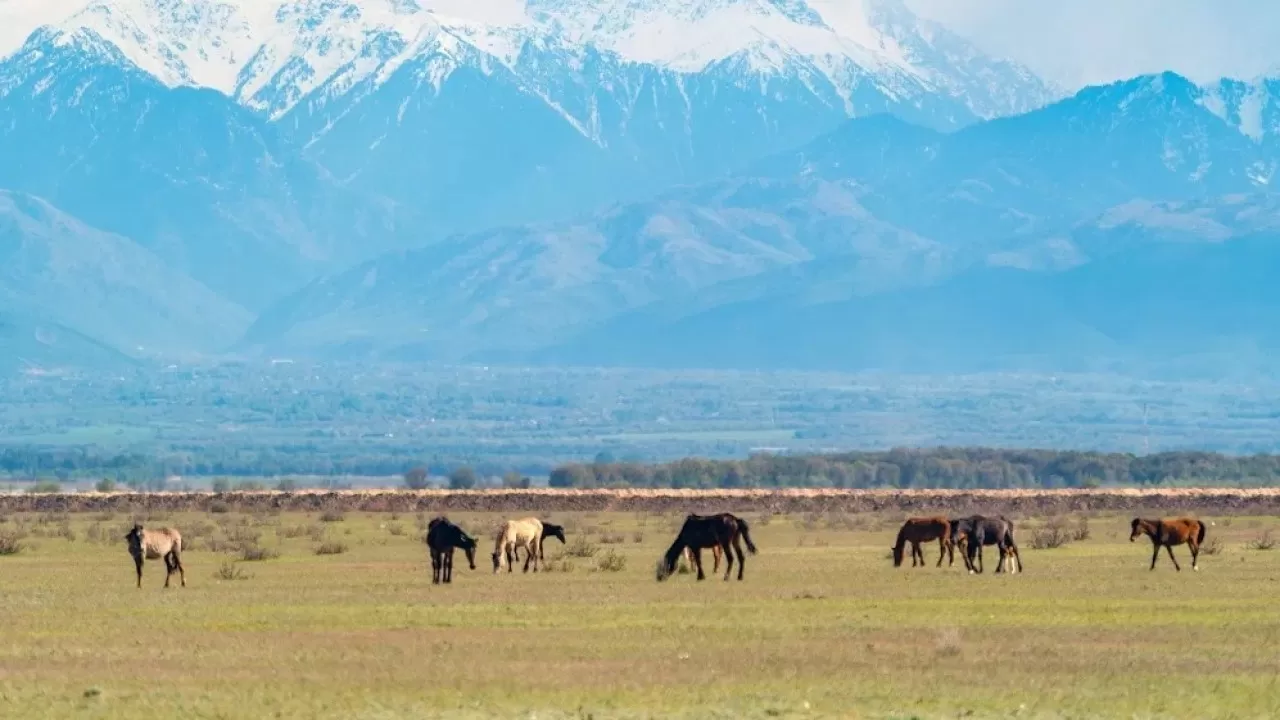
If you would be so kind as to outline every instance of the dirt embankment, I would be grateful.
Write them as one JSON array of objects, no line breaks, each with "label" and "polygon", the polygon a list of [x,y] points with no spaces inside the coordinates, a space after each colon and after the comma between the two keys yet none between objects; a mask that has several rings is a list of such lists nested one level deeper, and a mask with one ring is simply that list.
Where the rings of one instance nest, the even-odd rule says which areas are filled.
[{"label": "dirt embankment", "polygon": [[241,512],[341,510],[351,512],[603,512],[608,511],[673,513],[718,511],[796,513],[829,512],[857,513],[878,512],[974,514],[981,513],[1036,517],[1077,512],[1140,512],[1156,514],[1187,512],[1221,515],[1280,514],[1280,489],[1052,490],[996,490],[974,491],[919,490],[538,490],[434,491],[309,491],[287,492],[17,494],[0,495],[0,512],[69,512],[208,511],[212,508]]}]

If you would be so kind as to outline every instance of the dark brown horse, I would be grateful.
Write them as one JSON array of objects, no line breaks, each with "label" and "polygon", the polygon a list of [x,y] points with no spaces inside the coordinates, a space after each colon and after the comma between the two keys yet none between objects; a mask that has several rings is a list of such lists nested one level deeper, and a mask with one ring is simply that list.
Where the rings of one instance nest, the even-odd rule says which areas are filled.
[{"label": "dark brown horse", "polygon": [[[545,561],[544,543],[547,538],[551,537],[558,538],[562,544],[566,543],[564,528],[565,527],[543,521],[543,529],[538,542],[539,560]],[[519,547],[513,550],[514,561],[519,562],[518,552]]]},{"label": "dark brown horse", "polygon": [[951,541],[954,546],[962,541],[967,544],[963,557],[969,573],[982,573],[984,569],[982,548],[987,545],[996,545],[1000,556],[996,573],[1002,573],[1007,563],[1011,574],[1021,572],[1023,568],[1014,536],[1014,523],[1003,516],[992,517],[973,516],[956,520],[951,521]]},{"label": "dark brown horse", "polygon": [[940,555],[936,566],[940,567],[944,558],[950,555],[949,566],[954,564],[954,549],[950,537],[950,521],[944,516],[908,518],[899,531],[895,545],[892,547],[894,566],[898,567],[902,565],[905,545],[909,542],[912,547],[912,566],[917,568],[917,562],[922,567],[926,564],[921,547],[921,543],[938,540],[940,548]]},{"label": "dark brown horse", "polygon": [[745,558],[739,539],[745,542],[750,553],[757,554],[757,549],[750,537],[748,524],[745,520],[728,513],[704,516],[693,514],[688,515],[677,537],[657,566],[657,579],[661,582],[675,572],[677,562],[686,548],[691,548],[697,570],[697,580],[704,580],[705,576],[701,561],[701,549],[718,546],[722,549],[726,562],[725,581],[729,580],[734,562],[733,550],[736,550],[739,565],[738,580],[742,581],[745,564]]},{"label": "dark brown horse", "polygon": [[1154,570],[1162,545],[1166,550],[1177,571],[1181,569],[1172,551],[1173,546],[1187,544],[1191,552],[1193,570],[1198,571],[1198,554],[1206,532],[1206,525],[1197,519],[1185,517],[1153,519],[1134,518],[1131,523],[1131,543],[1144,534],[1151,538],[1153,545],[1153,553],[1150,570]]},{"label": "dark brown horse", "polygon": [[426,538],[431,557],[433,576],[433,584],[451,583],[453,564],[454,548],[462,548],[472,570],[476,570],[475,557],[477,543],[466,532],[443,516],[439,516],[430,521]]}]

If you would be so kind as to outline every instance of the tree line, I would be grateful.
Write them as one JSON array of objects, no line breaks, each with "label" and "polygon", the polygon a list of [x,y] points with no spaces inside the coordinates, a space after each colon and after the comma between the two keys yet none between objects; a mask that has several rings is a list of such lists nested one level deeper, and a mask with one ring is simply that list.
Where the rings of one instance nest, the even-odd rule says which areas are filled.
[{"label": "tree line", "polygon": [[1280,485],[1280,455],[1233,456],[1206,452],[1169,452],[1147,455],[1079,451],[1013,450],[986,448],[936,448],[810,455],[758,454],[744,460],[718,460],[690,458],[659,464],[600,462],[567,464],[554,469],[549,476],[550,486],[570,488],[786,488],[790,487],[963,489],[1068,488],[1186,484],[1253,485]]},{"label": "tree line", "polygon": [[550,486],[570,488],[783,488],[787,487],[1000,489],[1005,488],[1072,488],[1190,484],[1280,486],[1280,454],[1231,455],[1190,451],[1139,455],[1101,452],[978,448],[901,449],[813,455],[758,454],[735,460],[688,458],[664,463],[618,462],[604,452],[591,462],[575,462],[554,467],[538,464],[517,465],[436,457],[426,460],[402,453],[355,455],[338,462],[308,463],[306,454],[243,453],[233,462],[209,462],[193,452],[152,455],[134,452],[114,454],[90,448],[0,448],[0,475],[22,480],[91,478],[106,479],[137,489],[164,489],[167,476],[262,478],[295,475],[338,477],[352,475],[402,477],[406,487],[427,487],[433,478],[443,478],[445,485],[459,489],[496,486],[528,487],[532,476],[549,476]]}]

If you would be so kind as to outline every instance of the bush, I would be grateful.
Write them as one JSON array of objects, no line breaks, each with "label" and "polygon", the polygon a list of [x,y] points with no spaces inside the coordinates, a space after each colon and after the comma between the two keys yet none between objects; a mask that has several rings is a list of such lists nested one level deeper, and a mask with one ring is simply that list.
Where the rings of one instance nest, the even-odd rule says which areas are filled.
[{"label": "bush", "polygon": [[1033,549],[1053,549],[1063,547],[1071,541],[1071,534],[1067,530],[1063,521],[1058,518],[1052,518],[1044,527],[1034,531],[1030,544]]},{"label": "bush", "polygon": [[1221,554],[1225,548],[1219,537],[1216,536],[1209,539],[1205,544],[1201,545],[1200,550],[1201,553],[1212,556]]},{"label": "bush", "polygon": [[395,522],[388,524],[386,528],[388,533],[393,536],[402,536],[406,534],[406,531],[403,525]]},{"label": "bush", "polygon": [[290,478],[283,478],[277,483],[276,490],[282,492],[290,492],[295,491],[298,487],[297,480]]},{"label": "bush", "polygon": [[43,480],[35,483],[28,487],[26,492],[32,494],[55,494],[63,491],[59,482],[51,480]]},{"label": "bush", "polygon": [[214,574],[215,579],[229,581],[250,579],[252,576],[241,569],[235,562],[225,560]]},{"label": "bush", "polygon": [[102,493],[111,493],[115,491],[116,487],[115,481],[109,478],[104,478],[95,484],[95,491]]},{"label": "bush", "polygon": [[316,547],[315,552],[316,555],[334,555],[346,553],[349,547],[344,543],[330,540],[323,543]]},{"label": "bush", "polygon": [[225,502],[217,500],[209,504],[209,512],[213,514],[225,514],[230,512],[230,506]]},{"label": "bush", "polygon": [[322,512],[319,518],[320,521],[328,523],[345,521],[345,514],[339,510],[334,509],[330,509]]},{"label": "bush", "polygon": [[1276,548],[1277,541],[1273,536],[1272,531],[1268,529],[1259,534],[1254,540],[1248,543],[1248,547],[1253,550],[1266,551]]},{"label": "bush", "polygon": [[626,568],[627,557],[611,549],[608,553],[600,557],[597,562],[597,570],[604,572],[619,572]]},{"label": "bush", "polygon": [[1076,527],[1071,536],[1072,540],[1080,542],[1087,540],[1092,536],[1087,517],[1081,517]]},{"label": "bush", "polygon": [[597,553],[599,548],[591,543],[584,536],[580,535],[564,549],[564,554],[571,557],[586,558],[594,557]]},{"label": "bush", "polygon": [[4,556],[17,555],[25,550],[26,546],[22,541],[24,534],[16,531],[5,531],[0,533],[0,556]]},{"label": "bush", "polygon": [[261,547],[255,544],[247,544],[242,546],[240,553],[241,560],[246,561],[263,561],[279,557],[279,552],[273,549]]},{"label": "bush", "polygon": [[212,482],[211,487],[213,492],[218,493],[225,493],[231,491],[231,484],[228,478],[215,478]]}]

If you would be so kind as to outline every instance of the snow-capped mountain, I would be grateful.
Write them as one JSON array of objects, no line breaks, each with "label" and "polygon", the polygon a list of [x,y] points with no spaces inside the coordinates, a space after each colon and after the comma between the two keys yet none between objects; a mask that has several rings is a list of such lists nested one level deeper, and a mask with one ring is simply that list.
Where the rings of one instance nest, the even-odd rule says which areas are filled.
[{"label": "snow-capped mountain", "polygon": [[[884,93],[904,102],[934,93],[955,99],[978,118],[1023,111],[1046,101],[1051,93],[1028,72],[1013,64],[987,58],[939,26],[916,17],[898,0],[697,0],[685,3],[656,0],[303,0],[88,0],[50,3],[46,0],[9,0],[7,41],[12,46],[23,23],[50,24],[71,35],[90,30],[120,49],[130,61],[170,86],[187,85],[216,89],[278,118],[321,86],[337,92],[373,79],[375,85],[415,58],[442,52],[456,62],[475,60],[521,72],[526,61],[553,51],[561,53],[568,73],[584,48],[592,48],[624,64],[641,64],[692,76],[729,61],[744,80],[805,70],[821,78],[856,113],[853,92],[859,77],[874,76]],[[450,69],[442,65],[433,79],[437,84]],[[0,45],[0,56],[17,49]]]},{"label": "snow-capped mountain", "polygon": [[701,182],[829,131],[851,116],[889,112],[924,125],[946,129],[1039,106],[1054,97],[1054,91],[1016,64],[985,57],[962,39],[913,15],[900,0],[497,0],[97,0],[44,7],[41,0],[7,0],[12,23],[46,23],[0,69],[0,96],[24,74],[13,59],[79,53],[134,67],[167,87],[212,89],[275,124],[338,181],[419,211],[432,222],[421,234],[434,236],[513,223],[558,219],[618,201],[642,199],[675,184]]}]

